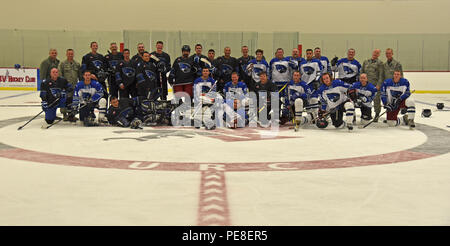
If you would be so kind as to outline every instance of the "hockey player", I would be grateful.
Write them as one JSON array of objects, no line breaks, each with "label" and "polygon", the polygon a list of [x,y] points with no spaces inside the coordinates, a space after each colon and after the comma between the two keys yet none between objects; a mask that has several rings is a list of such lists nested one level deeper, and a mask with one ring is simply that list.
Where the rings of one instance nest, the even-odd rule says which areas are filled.
[{"label": "hockey player", "polygon": [[130,53],[129,49],[124,49],[123,53],[124,59],[120,61],[117,67],[115,75],[115,79],[117,86],[119,89],[119,99],[133,97],[137,96],[136,87],[136,73],[135,64],[131,61],[130,57]]},{"label": "hockey player", "polygon": [[243,81],[239,81],[239,77],[237,72],[233,72],[231,77],[232,81],[226,83],[224,88],[225,102],[223,105],[226,115],[225,120],[228,126],[232,128],[244,127],[246,123],[247,116],[245,113],[245,107],[249,105],[248,90],[247,85]]},{"label": "hockey player", "polygon": [[143,58],[143,54],[145,50],[145,47],[143,43],[138,43],[137,45],[137,49],[138,53],[131,58],[131,59],[134,63],[135,64],[137,65],[138,63],[143,61],[142,56]]},{"label": "hockey player", "polygon": [[285,119],[290,115],[286,107],[288,103],[288,98],[286,86],[291,79],[291,68],[289,65],[289,59],[284,56],[284,51],[282,48],[278,48],[275,54],[276,57],[271,60],[269,64],[270,78],[273,83],[277,86],[279,91],[280,105],[280,109],[282,109],[280,117],[281,118]]},{"label": "hockey player", "polygon": [[110,99],[110,105],[108,109],[106,117],[109,123],[114,126],[126,127],[130,127],[134,129],[138,129],[142,128],[142,120],[137,117],[133,99],[129,98],[125,98],[119,99],[113,96]]},{"label": "hockey player", "polygon": [[[77,83],[74,94],[72,105],[73,114],[79,111],[80,120],[83,122],[84,126],[97,126],[100,121],[100,123],[107,122],[106,116],[106,111],[107,103],[105,98],[102,98],[104,94],[102,85],[97,81],[92,79],[92,75],[90,71],[86,70],[83,74],[84,80]],[[99,109],[99,118],[97,122],[95,120],[96,117],[94,112],[95,107]]]},{"label": "hockey player", "polygon": [[251,87],[252,81],[251,82],[252,77],[247,74],[246,69],[248,65],[251,60],[255,59],[256,58],[250,55],[249,56],[249,51],[248,46],[242,46],[241,51],[242,55],[239,59],[238,57],[239,69],[239,78],[248,86],[246,87]]},{"label": "hockey player", "polygon": [[[317,117],[317,113],[319,106],[317,97],[312,95],[314,90],[305,81],[301,81],[301,76],[299,71],[294,71],[293,78],[288,85],[289,98],[289,102],[288,109],[294,113],[294,118],[295,128],[297,131],[299,126],[313,121]],[[303,112],[306,108],[307,112],[307,116],[303,116]]]},{"label": "hockey player", "polygon": [[360,63],[354,58],[355,54],[355,50],[352,48],[348,50],[347,54],[347,58],[344,58],[337,61],[336,66],[333,70],[338,72],[338,76],[337,78],[347,83],[351,84],[359,80],[359,76],[361,67]]},{"label": "hockey player", "polygon": [[372,117],[372,103],[378,91],[376,87],[371,83],[369,83],[367,74],[363,73],[360,76],[360,81],[353,83],[350,88],[348,94],[350,98],[353,102],[356,108],[360,108],[361,112],[361,125],[365,125],[371,121]]},{"label": "hockey player", "polygon": [[[258,120],[259,119],[260,126],[265,127],[269,127],[269,121],[273,113],[271,106],[272,98],[272,92],[278,93],[278,87],[268,79],[268,76],[266,72],[260,72],[260,82],[256,83],[255,87],[255,91],[257,98],[258,112],[255,113],[259,114]],[[251,120],[254,117],[250,116]],[[277,118],[273,120],[278,120]]]},{"label": "hockey player", "polygon": [[381,91],[381,99],[383,103],[384,107],[387,111],[387,124],[390,126],[395,126],[400,125],[401,121],[397,116],[401,108],[407,108],[407,112],[403,118],[403,123],[409,126],[411,129],[415,127],[414,119],[415,115],[415,104],[414,99],[411,98],[410,85],[409,81],[401,76],[402,71],[396,70],[392,79],[385,80],[382,86]]},{"label": "hockey player", "polygon": [[289,61],[289,65],[291,69],[290,68],[291,75],[291,79],[294,71],[299,71],[300,65],[300,63],[304,61],[305,59],[301,57],[300,58],[299,51],[297,48],[294,48],[292,51],[292,56],[288,56],[287,58]]},{"label": "hockey player", "polygon": [[[92,77],[92,79],[97,81],[102,85],[103,89],[104,92],[106,92],[106,85],[105,81],[107,78],[107,74],[106,69],[107,69],[104,57],[101,54],[97,53],[98,47],[98,45],[96,41],[90,43],[91,52],[82,57],[82,62],[81,69],[83,75],[88,69],[91,73]],[[103,93],[103,97],[107,98],[107,93]]]},{"label": "hockey player", "polygon": [[262,72],[266,72],[266,75],[269,71],[269,66],[267,62],[263,58],[263,50],[259,49],[257,49],[255,55],[256,53],[256,58],[251,60],[247,66],[246,71],[249,76],[251,76],[251,81],[252,81],[250,85],[248,85],[248,89],[251,91],[255,91],[255,84],[259,82],[260,82],[260,73]]},{"label": "hockey player", "polygon": [[321,49],[318,47],[317,46],[314,50],[314,58],[319,60],[321,63],[323,68],[321,72],[322,74],[326,73],[330,73],[332,72],[331,68],[330,63],[327,57],[321,55]]},{"label": "hockey player", "polygon": [[202,50],[203,48],[201,44],[196,44],[194,50],[195,48],[195,54],[194,54],[188,58],[192,59],[194,66],[196,67],[197,73],[196,77],[198,77],[202,76],[202,69],[206,67],[207,68],[211,68],[210,63],[204,62],[207,61],[209,62],[207,57],[202,54]]},{"label": "hockey player", "polygon": [[307,49],[306,52],[306,60],[303,60],[300,64],[300,66],[301,80],[306,82],[312,88],[315,90],[319,89],[320,84],[321,70],[322,72],[323,68],[321,61],[313,57],[313,50],[311,49]]},{"label": "hockey player", "polygon": [[236,58],[232,57],[231,56],[231,48],[229,47],[225,47],[224,50],[224,55],[217,58],[217,69],[218,77],[217,92],[222,93],[226,82],[231,81],[231,74],[234,72],[238,72],[239,70],[239,64]]},{"label": "hockey player", "polygon": [[214,104],[216,95],[215,90],[215,80],[210,77],[210,73],[208,68],[202,68],[202,76],[196,79],[193,86],[194,92],[194,106],[195,104],[194,112],[194,125],[196,128],[200,128],[203,122],[205,126],[205,129],[210,130],[214,129],[215,125],[212,119],[212,113],[210,107]]},{"label": "hockey player", "polygon": [[[321,103],[321,107],[318,113],[318,118],[316,123],[318,127],[322,128],[327,125],[326,120],[326,116],[330,115],[332,120],[332,124],[337,128],[341,128],[347,126],[348,130],[353,130],[353,125],[354,105],[347,96],[349,85],[340,80],[332,80],[331,74],[327,73],[322,75],[321,81],[323,83],[315,93],[319,98]],[[346,112],[345,123],[343,120],[343,113]]]},{"label": "hockey player", "polygon": [[176,58],[173,64],[169,77],[169,82],[173,87],[174,93],[179,92],[186,92],[192,99],[193,93],[192,85],[195,78],[196,72],[193,62],[193,60],[189,58],[190,49],[189,45],[184,45],[182,48],[182,56]]},{"label": "hockey player", "polygon": [[[56,116],[57,108],[70,108],[72,98],[66,96],[71,94],[73,89],[70,83],[64,78],[59,76],[59,70],[56,68],[52,68],[50,71],[50,78],[43,80],[41,86],[40,96],[42,100],[41,105],[43,110],[45,114],[45,120],[47,124],[52,124],[57,117]],[[71,121],[76,121],[73,115],[69,115],[71,116],[67,119]]]},{"label": "hockey player", "polygon": [[117,97],[118,97],[118,91],[119,89],[116,82],[115,75],[119,62],[124,59],[122,52],[118,52],[118,48],[116,43],[114,42],[110,44],[110,50],[106,56],[105,54],[105,60],[108,74],[108,78],[109,91],[112,96]]},{"label": "hockey player", "polygon": [[143,61],[138,64],[136,68],[136,81],[137,95],[141,100],[148,99],[156,95],[151,95],[158,87],[157,71],[158,72],[156,61],[150,58],[150,54],[145,50],[142,57]]},{"label": "hockey player", "polygon": [[171,68],[171,61],[170,57],[167,53],[163,51],[163,47],[164,43],[161,41],[157,41],[156,46],[156,51],[152,52],[151,55],[155,56],[160,60],[157,64],[158,68],[158,71],[157,76],[159,85],[157,86],[162,88],[161,100],[167,100],[168,91],[167,78],[166,74]]}]

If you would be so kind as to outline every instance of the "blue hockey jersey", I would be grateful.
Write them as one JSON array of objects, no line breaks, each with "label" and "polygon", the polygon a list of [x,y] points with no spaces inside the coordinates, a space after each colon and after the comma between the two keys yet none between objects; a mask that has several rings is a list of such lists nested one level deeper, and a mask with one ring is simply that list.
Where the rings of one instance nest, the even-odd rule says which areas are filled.
[{"label": "blue hockey jersey", "polygon": [[95,102],[99,100],[103,97],[104,94],[102,86],[99,82],[95,80],[91,80],[90,84],[86,85],[83,81],[78,82],[75,87],[72,105],[76,107],[81,103],[85,103],[89,100],[91,100]]},{"label": "blue hockey jersey", "polygon": [[255,59],[252,59],[247,66],[246,69],[247,74],[256,82],[260,82],[260,77],[259,77],[261,72],[266,72],[269,78],[270,74],[269,73],[269,64],[263,59],[259,61]]},{"label": "blue hockey jersey", "polygon": [[226,99],[237,99],[241,100],[245,97],[247,96],[248,90],[247,86],[244,82],[240,81],[235,85],[230,81],[225,84],[224,89],[223,91],[226,96]]},{"label": "blue hockey jersey", "polygon": [[272,59],[269,64],[269,79],[271,79],[273,83],[280,82],[287,82],[291,80],[291,69],[289,65],[289,59],[285,57],[281,59],[275,58]]},{"label": "blue hockey jersey", "polygon": [[321,63],[318,59],[313,59],[309,60],[305,60],[301,62],[300,66],[301,80],[304,81],[309,84],[310,83],[314,81],[318,81],[320,78],[323,67]]},{"label": "blue hockey jersey", "polygon": [[374,85],[368,82],[366,86],[363,86],[361,82],[359,81],[354,83],[353,83],[350,88],[350,89],[354,89],[356,90],[357,98],[361,99],[363,105],[367,107],[372,107],[372,102],[378,90],[377,89]]},{"label": "blue hockey jersey", "polygon": [[350,86],[350,85],[340,80],[333,80],[331,86],[327,86],[323,83],[315,93],[318,96],[321,103],[321,106],[322,110],[326,110],[329,111],[339,106],[348,100],[347,92]]},{"label": "blue hockey jersey", "polygon": [[321,73],[323,74],[326,73],[331,73],[331,68],[330,63],[328,58],[324,56],[321,56],[320,59],[318,59],[321,63],[323,68]]},{"label": "blue hockey jersey", "polygon": [[395,98],[399,98],[400,100],[404,100],[408,98],[411,94],[410,89],[410,84],[408,80],[404,78],[401,78],[396,84],[393,79],[389,79],[385,80],[381,88],[381,99],[384,105],[392,103],[393,99]]},{"label": "blue hockey jersey", "polygon": [[344,79],[351,78],[359,76],[361,68],[361,66],[359,62],[355,59],[351,60],[351,61],[346,58],[344,58],[337,61],[336,65],[336,69],[338,73],[338,78],[340,79]]},{"label": "blue hockey jersey", "polygon": [[295,83],[292,79],[288,85],[289,99],[289,103],[292,104],[294,103],[296,99],[300,98],[306,100],[308,100],[313,94],[313,90],[306,82],[302,81]]}]

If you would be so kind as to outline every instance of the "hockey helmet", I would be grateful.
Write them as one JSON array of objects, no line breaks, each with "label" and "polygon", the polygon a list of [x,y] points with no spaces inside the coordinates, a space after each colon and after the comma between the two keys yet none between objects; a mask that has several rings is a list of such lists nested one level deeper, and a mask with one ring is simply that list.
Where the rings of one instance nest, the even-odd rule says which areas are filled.
[{"label": "hockey helmet", "polygon": [[442,110],[444,107],[444,103],[437,103],[436,105],[439,110]]},{"label": "hockey helmet", "polygon": [[328,121],[325,119],[318,119],[316,122],[316,126],[321,129],[323,129],[327,127],[328,125]]},{"label": "hockey helmet", "polygon": [[181,52],[186,51],[190,52],[191,50],[190,46],[188,45],[183,45],[181,50],[183,51]]},{"label": "hockey helmet", "polygon": [[431,116],[432,114],[431,110],[429,109],[423,109],[422,114],[421,113],[422,117],[426,117],[427,118]]}]

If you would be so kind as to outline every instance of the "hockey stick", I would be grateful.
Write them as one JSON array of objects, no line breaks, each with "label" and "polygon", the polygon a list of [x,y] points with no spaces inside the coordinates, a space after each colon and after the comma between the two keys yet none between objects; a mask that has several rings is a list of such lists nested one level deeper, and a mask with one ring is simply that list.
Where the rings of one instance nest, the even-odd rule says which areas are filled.
[{"label": "hockey stick", "polygon": [[[38,116],[44,112],[44,110],[43,110],[40,112],[28,121],[23,125],[18,128],[17,130],[20,130],[28,124],[33,120],[38,117]],[[56,102],[59,102],[60,98],[59,98],[56,100],[51,104],[49,104],[51,105],[47,107],[50,108],[54,106]]]},{"label": "hockey stick", "polygon": [[200,61],[201,61],[209,65],[209,67],[213,68],[212,67],[212,65],[206,58],[202,57],[201,59],[200,57]]},{"label": "hockey stick", "polygon": [[[46,129],[48,129],[52,127],[52,126],[57,124],[63,120],[64,119],[60,119],[58,120],[55,122],[54,122],[45,128]],[[86,104],[84,105],[78,109],[77,110],[78,112],[81,108],[82,109],[88,105],[89,104]]]},{"label": "hockey stick", "polygon": [[376,118],[372,119],[370,122],[363,126],[363,128],[365,128],[374,122],[376,121],[374,120],[377,120],[388,111],[386,110]]}]

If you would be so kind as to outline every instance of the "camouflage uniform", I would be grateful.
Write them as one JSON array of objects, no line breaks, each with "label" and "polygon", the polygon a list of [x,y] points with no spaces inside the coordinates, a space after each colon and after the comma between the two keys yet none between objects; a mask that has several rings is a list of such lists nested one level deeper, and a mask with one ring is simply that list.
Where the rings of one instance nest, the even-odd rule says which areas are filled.
[{"label": "camouflage uniform", "polygon": [[387,80],[385,79],[389,79],[393,78],[393,75],[395,70],[399,70],[402,71],[402,78],[403,76],[403,72],[402,65],[397,61],[393,59],[392,60],[391,62],[387,61],[384,63],[383,64],[383,81]]},{"label": "camouflage uniform", "polygon": [[366,73],[368,78],[368,81],[378,88],[378,91],[374,99],[374,107],[376,115],[377,118],[380,113],[381,109],[380,89],[379,91],[384,80],[383,79],[383,73],[384,69],[383,64],[384,63],[379,60],[378,59],[374,60],[371,58],[364,61],[361,69],[361,73]]},{"label": "camouflage uniform", "polygon": [[41,62],[40,67],[40,80],[42,81],[45,79],[50,79],[50,73],[51,69],[56,68],[58,68],[60,62],[58,59],[52,60],[50,57]]}]

